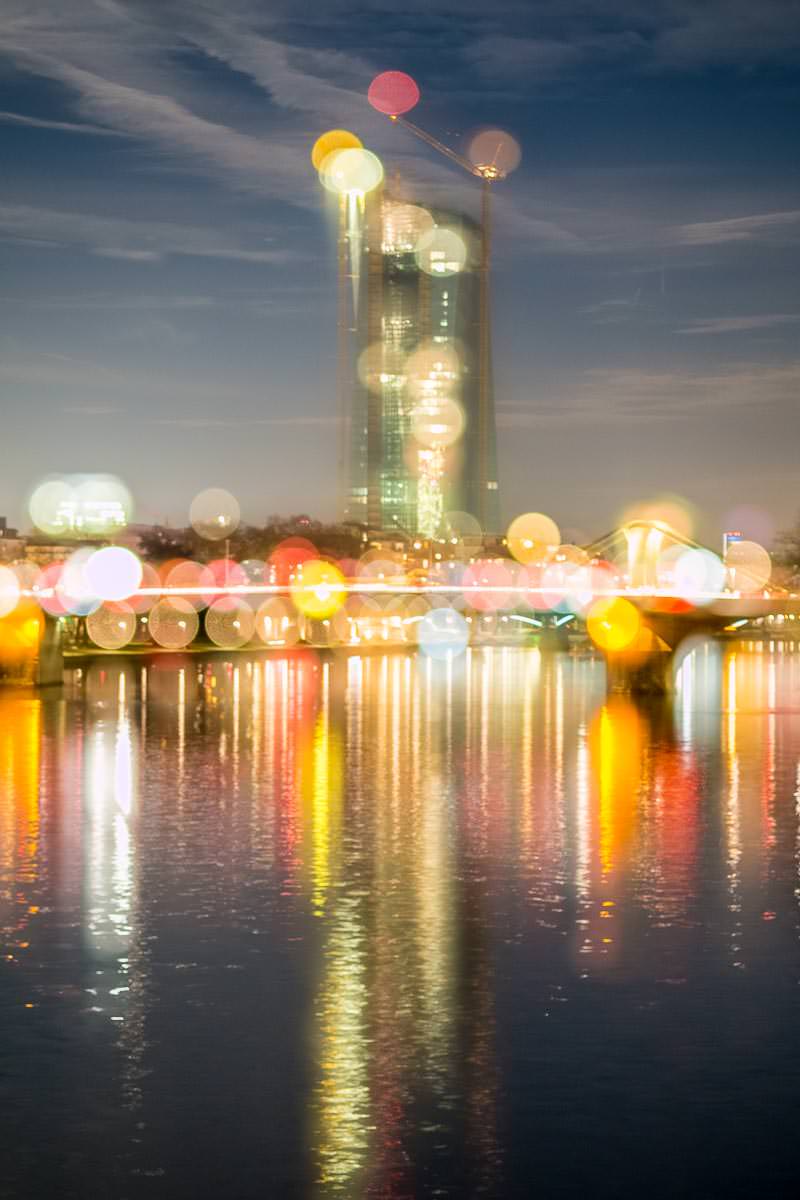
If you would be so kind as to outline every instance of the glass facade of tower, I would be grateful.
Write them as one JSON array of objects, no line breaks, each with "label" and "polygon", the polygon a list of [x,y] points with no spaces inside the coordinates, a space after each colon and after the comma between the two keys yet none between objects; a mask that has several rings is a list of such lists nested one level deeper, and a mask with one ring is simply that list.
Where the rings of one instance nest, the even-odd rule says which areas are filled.
[{"label": "glass facade of tower", "polygon": [[[465,216],[398,202],[384,193],[367,197],[360,278],[361,292],[352,326],[351,352],[357,364],[353,374],[346,518],[379,530],[397,529],[409,535],[435,536],[444,527],[447,512],[484,513],[487,532],[499,530],[499,494],[497,484],[493,400],[489,384],[486,462],[488,478],[480,479],[479,296],[480,228]],[[426,256],[418,256],[421,235],[426,235],[431,248]]]}]

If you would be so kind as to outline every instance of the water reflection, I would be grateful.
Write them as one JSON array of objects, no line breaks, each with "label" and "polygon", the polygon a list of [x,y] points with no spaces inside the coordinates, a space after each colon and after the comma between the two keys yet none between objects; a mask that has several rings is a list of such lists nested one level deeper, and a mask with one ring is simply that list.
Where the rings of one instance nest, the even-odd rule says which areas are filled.
[{"label": "water reflection", "polygon": [[[701,641],[682,659],[674,702],[643,705],[605,692],[601,665],[587,657],[488,647],[442,663],[400,652],[335,658],[302,651],[262,659],[163,657],[149,665],[111,658],[75,673],[61,698],[0,692],[0,914],[6,975],[13,983],[2,1019],[13,1022],[10,1005],[43,1012],[37,1052],[47,1058],[47,1021],[67,1031],[75,1070],[89,1047],[106,1069],[105,1110],[93,1113],[93,1084],[84,1085],[81,1123],[70,1135],[96,1148],[93,1171],[133,1195],[163,1178],[166,1196],[213,1194],[189,1147],[210,1138],[222,1178],[246,1161],[249,1196],[281,1182],[282,1195],[327,1197],[520,1196],[554,1088],[564,1115],[586,1103],[568,1090],[548,1047],[548,1029],[581,1045],[583,1073],[602,1052],[579,1014],[588,988],[607,1018],[672,1003],[660,990],[645,1000],[640,989],[702,987],[749,971],[769,1012],[776,977],[796,984],[797,873],[800,862],[800,655],[762,644],[729,648]],[[619,1089],[648,1087],[625,1056],[615,1064]],[[88,1167],[78,1154],[69,1184],[85,1191]],[[109,1127],[114,1135],[97,1151],[98,1129]]]}]

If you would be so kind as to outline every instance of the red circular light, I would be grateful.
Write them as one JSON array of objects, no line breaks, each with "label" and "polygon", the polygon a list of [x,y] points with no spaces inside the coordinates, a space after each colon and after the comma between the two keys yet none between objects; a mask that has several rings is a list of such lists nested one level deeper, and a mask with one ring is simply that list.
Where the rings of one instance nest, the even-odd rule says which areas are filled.
[{"label": "red circular light", "polygon": [[419,88],[413,78],[406,73],[395,71],[385,71],[374,78],[368,90],[368,100],[377,111],[390,116],[396,116],[406,113],[418,103],[420,96]]}]

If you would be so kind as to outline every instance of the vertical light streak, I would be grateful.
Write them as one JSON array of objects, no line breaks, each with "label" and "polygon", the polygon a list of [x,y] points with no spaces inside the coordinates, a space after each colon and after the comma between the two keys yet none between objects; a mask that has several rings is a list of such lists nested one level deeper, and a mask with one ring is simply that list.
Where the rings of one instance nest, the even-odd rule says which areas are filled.
[{"label": "vertical light streak", "polygon": [[486,814],[489,786],[489,740],[491,721],[492,672],[494,661],[492,648],[484,646],[481,657],[481,697],[479,789],[482,825]]},{"label": "vertical light streak", "polygon": [[349,269],[352,291],[352,301],[354,321],[358,319],[360,288],[361,263],[363,244],[363,223],[365,207],[365,197],[363,192],[347,192],[346,197],[347,227],[347,238],[349,257]]},{"label": "vertical light streak", "polygon": [[148,681],[148,668],[143,666],[140,673],[140,727],[143,748],[146,742],[147,734]]},{"label": "vertical light streak", "polygon": [[691,746],[693,742],[693,713],[696,687],[697,657],[696,651],[692,648],[683,658],[676,679],[680,712],[681,738],[685,746]]},{"label": "vertical light streak", "polygon": [[535,862],[535,855],[533,843],[534,829],[534,801],[533,768],[534,752],[533,729],[533,696],[534,690],[531,678],[532,652],[524,651],[523,667],[524,673],[523,682],[522,733],[520,751],[521,755],[520,792],[522,807],[520,826],[520,834],[522,857],[528,869],[533,869]]},{"label": "vertical light streak", "polygon": [[312,909],[315,916],[323,916],[330,883],[330,814],[328,789],[329,777],[329,663],[324,663],[323,670],[322,699],[314,734],[313,757],[312,812],[312,876],[313,880]]},{"label": "vertical light streak", "polygon": [[233,670],[232,690],[233,696],[232,709],[232,763],[234,792],[238,794],[239,784],[239,761],[240,755],[239,751],[240,731],[240,693],[241,689],[240,668],[237,664]]},{"label": "vertical light streak", "polygon": [[177,765],[179,778],[183,778],[185,750],[186,697],[186,684],[185,669],[181,667],[178,671],[178,728],[177,751]]},{"label": "vertical light streak", "polygon": [[576,805],[576,848],[575,889],[579,901],[584,902],[590,897],[591,868],[590,757],[586,725],[581,723],[577,736]]},{"label": "vertical light streak", "polygon": [[37,885],[40,872],[40,802],[39,798],[41,725],[41,701],[12,692],[0,693],[0,927],[14,931],[15,940],[29,940],[19,936],[28,924],[27,915],[30,898],[20,923],[17,893]]},{"label": "vertical light streak", "polygon": [[730,936],[730,949],[734,966],[741,967],[741,909],[742,905],[741,886],[741,869],[742,847],[740,793],[740,766],[737,748],[736,716],[737,710],[737,655],[732,653],[726,666],[726,703],[727,709],[725,749],[728,767],[728,784],[725,814],[726,853],[728,908],[733,918]]},{"label": "vertical light streak", "polygon": [[776,846],[775,797],[776,771],[776,721],[777,697],[777,663],[771,655],[767,669],[767,699],[766,746],[762,755],[762,823],[763,837],[762,846],[765,860],[762,864],[762,871],[765,879],[769,869],[769,859]]},{"label": "vertical light streak", "polygon": [[564,787],[564,717],[565,701],[564,678],[564,663],[560,654],[555,663],[555,754],[553,777],[555,788],[555,801],[561,846],[563,846],[565,790]]}]

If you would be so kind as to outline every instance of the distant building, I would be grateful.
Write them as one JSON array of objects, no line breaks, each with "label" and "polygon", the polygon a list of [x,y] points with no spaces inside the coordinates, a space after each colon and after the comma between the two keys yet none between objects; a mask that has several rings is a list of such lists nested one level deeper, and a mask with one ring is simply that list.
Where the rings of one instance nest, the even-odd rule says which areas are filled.
[{"label": "distant building", "polygon": [[25,540],[19,536],[17,529],[9,526],[5,517],[0,517],[0,563],[6,563],[13,562],[24,554]]},{"label": "distant building", "polygon": [[[375,530],[397,530],[411,536],[435,537],[444,526],[446,512],[469,512],[489,534],[501,529],[493,396],[489,379],[483,414],[480,410],[479,370],[481,230],[475,222],[460,214],[403,203],[378,190],[366,197],[358,302],[353,304],[350,357],[358,363],[351,376],[350,437],[345,519]],[[416,254],[423,219],[429,227],[452,232],[456,256],[463,251],[463,261],[448,261],[448,246],[432,250],[423,271]]]},{"label": "distant building", "polygon": [[725,531],[723,534],[723,560],[726,558],[730,545],[743,541],[743,535],[741,531],[736,530],[734,531]]}]

